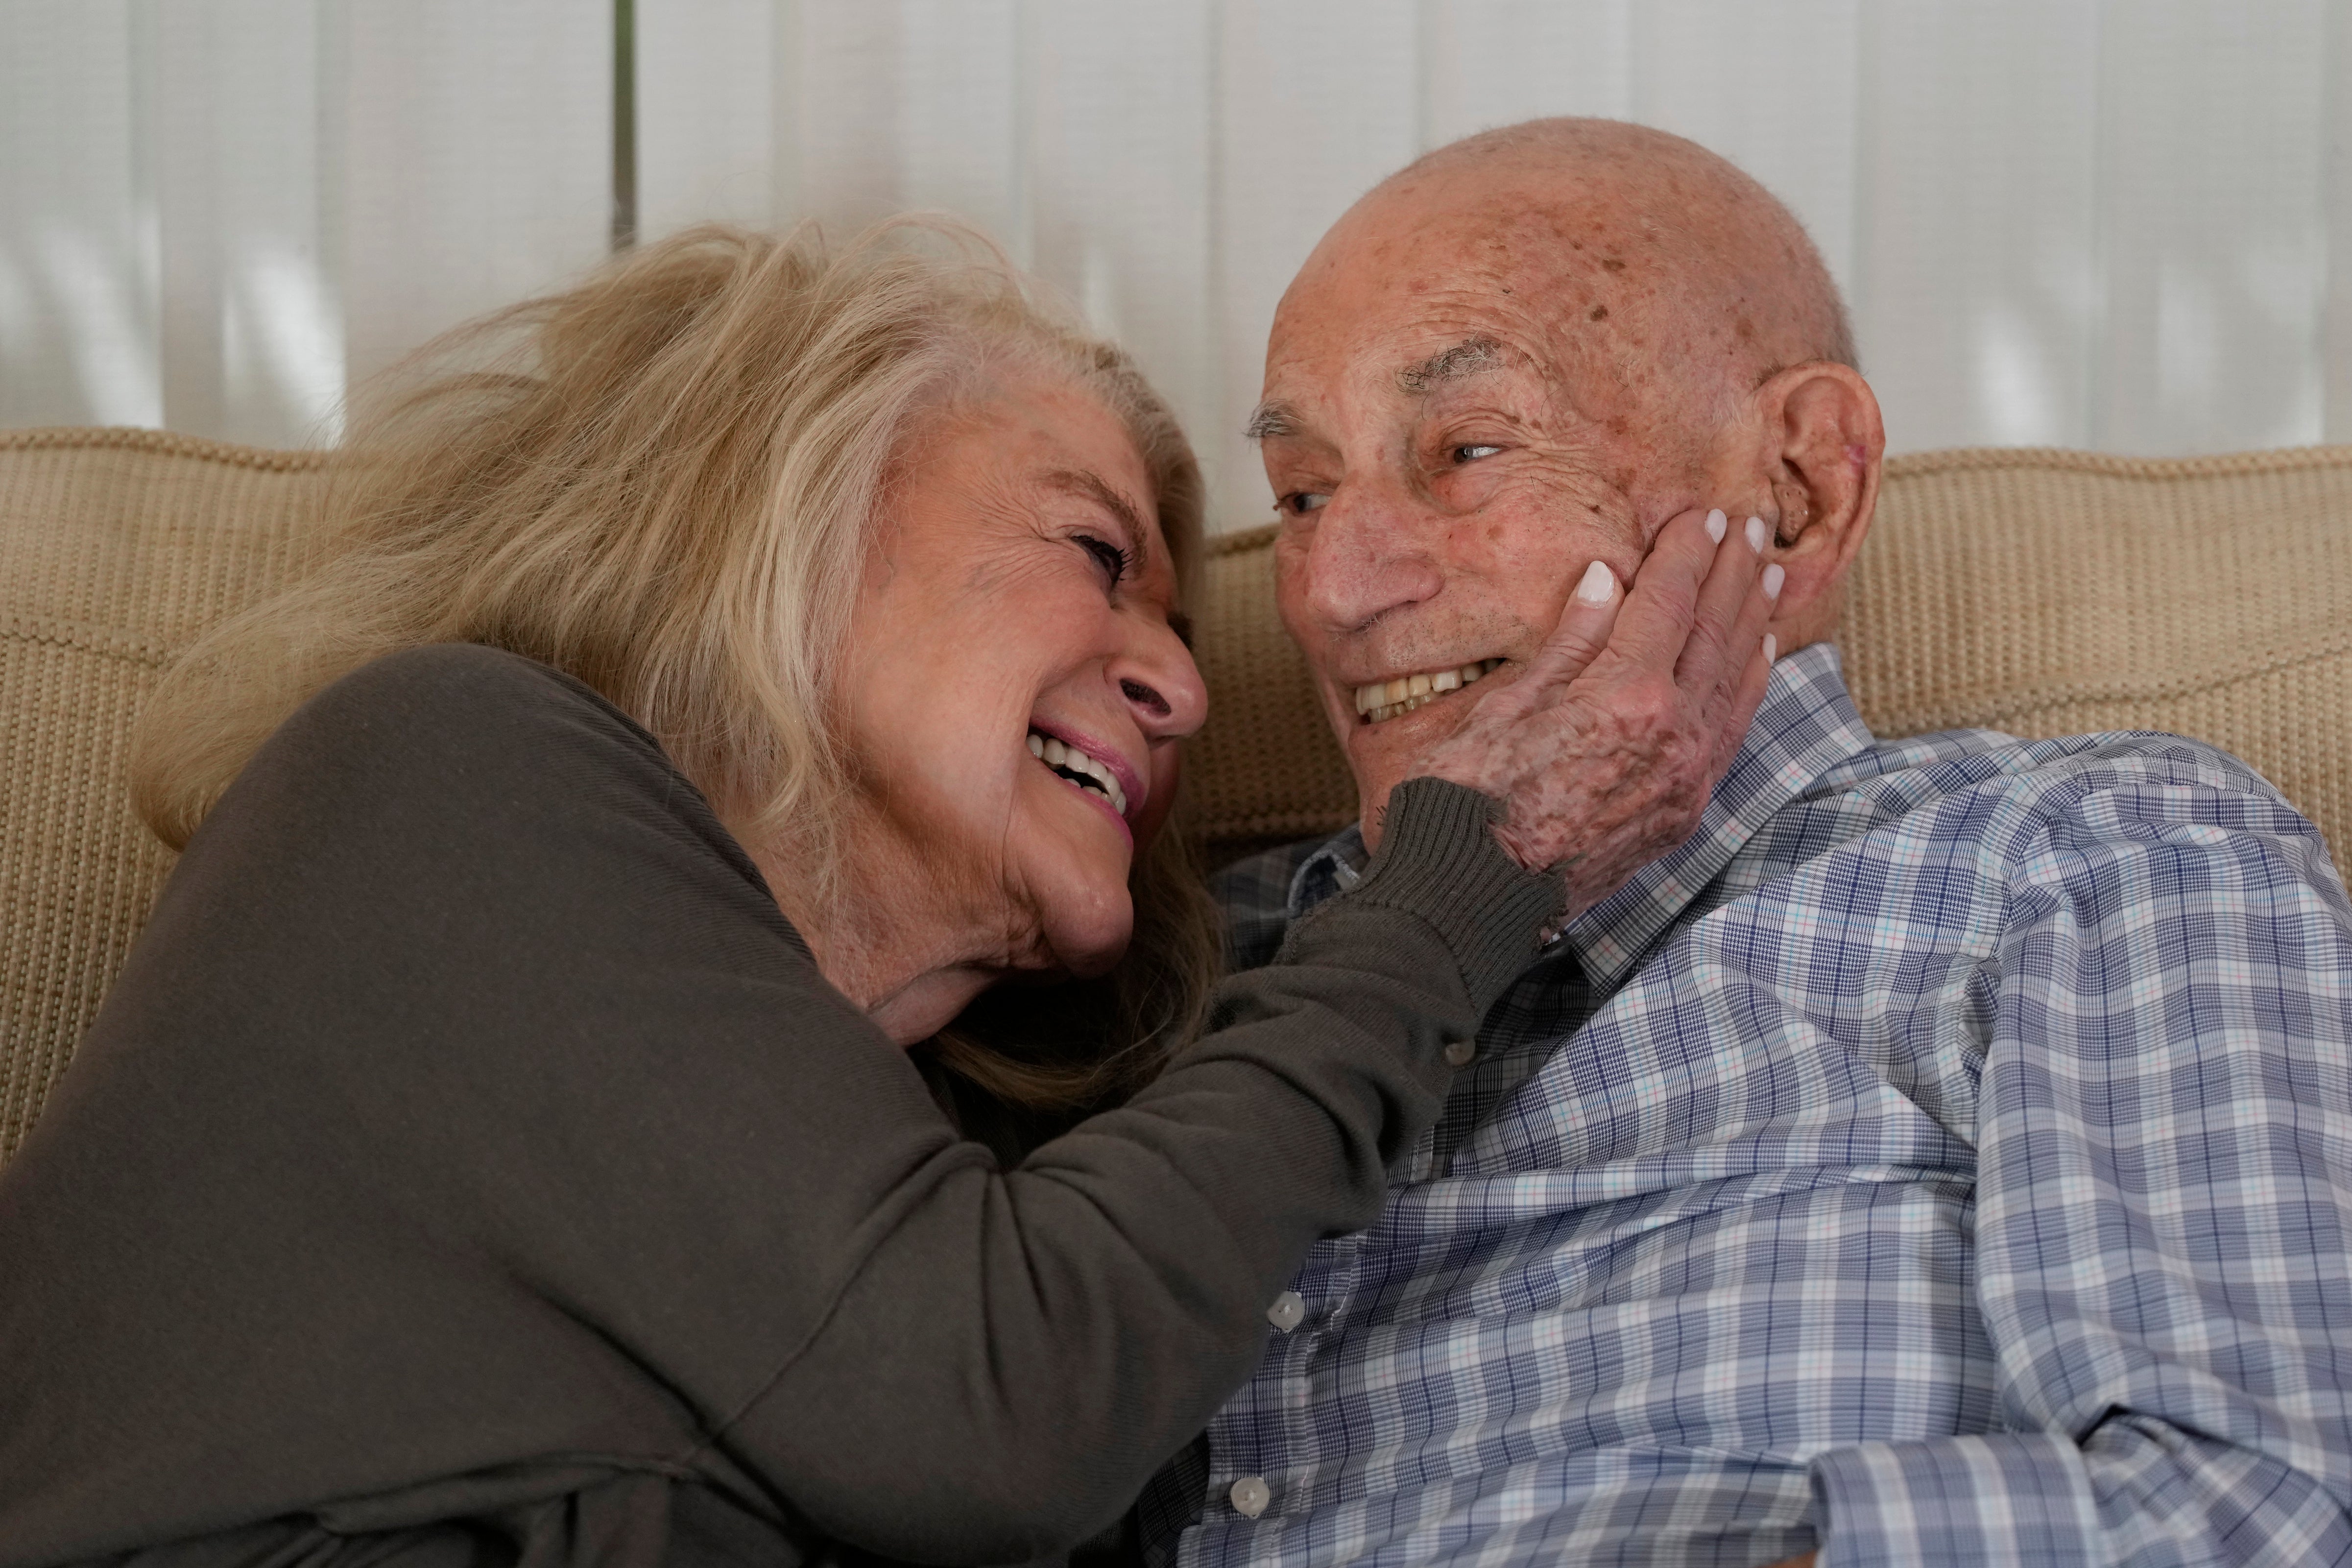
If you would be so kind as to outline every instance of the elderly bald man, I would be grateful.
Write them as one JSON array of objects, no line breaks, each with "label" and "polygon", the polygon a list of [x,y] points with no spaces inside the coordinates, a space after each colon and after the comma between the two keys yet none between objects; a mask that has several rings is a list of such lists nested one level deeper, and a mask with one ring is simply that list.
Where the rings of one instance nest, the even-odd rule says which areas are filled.
[{"label": "elderly bald man", "polygon": [[[1282,517],[1277,592],[1360,788],[1359,826],[1236,866],[1221,880],[1239,963],[1264,963],[1291,920],[1352,880],[1411,758],[1444,750],[1473,705],[1499,700],[1580,584],[1605,596],[1669,517],[1721,497],[1782,574],[1767,702],[1694,837],[1574,921],[1489,1016],[1439,1127],[1410,1156],[1374,1228],[1323,1244],[1278,1300],[1257,1375],[1144,1497],[1138,1518],[1154,1563],[1766,1563],[1815,1551],[1826,1564],[2339,1561],[2352,1539],[2352,910],[2317,833],[2249,768],[2199,743],[2142,733],[2026,743],[1980,731],[1890,742],[1868,733],[1843,686],[1833,637],[1843,584],[1871,522],[1885,437],[1833,287],[1799,226],[1762,188],[1686,141],[1612,122],[1559,120],[1484,134],[1426,157],[1370,193],[1322,240],[1279,307],[1254,426]],[[1427,700],[1391,702],[1392,679],[1423,675]]]}]

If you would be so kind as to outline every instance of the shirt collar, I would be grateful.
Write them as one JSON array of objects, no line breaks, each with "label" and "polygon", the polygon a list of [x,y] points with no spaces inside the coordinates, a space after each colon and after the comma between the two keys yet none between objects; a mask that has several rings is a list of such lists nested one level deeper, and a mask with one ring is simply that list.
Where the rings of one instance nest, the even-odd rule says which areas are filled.
[{"label": "shirt collar", "polygon": [[[1716,789],[1698,829],[1683,846],[1643,868],[1615,893],[1572,921],[1558,940],[1575,952],[1591,981],[1604,990],[1613,988],[1643,953],[1770,818],[1832,768],[1874,743],[1843,681],[1840,656],[1832,643],[1809,645],[1775,664],[1763,703],[1733,764]],[[1287,890],[1286,911],[1292,920],[1356,884],[1369,858],[1359,825],[1351,825],[1301,862]]]},{"label": "shirt collar", "polygon": [[1370,860],[1359,824],[1351,824],[1301,861],[1291,879],[1285,906],[1287,917],[1294,921],[1329,898],[1354,888]]}]

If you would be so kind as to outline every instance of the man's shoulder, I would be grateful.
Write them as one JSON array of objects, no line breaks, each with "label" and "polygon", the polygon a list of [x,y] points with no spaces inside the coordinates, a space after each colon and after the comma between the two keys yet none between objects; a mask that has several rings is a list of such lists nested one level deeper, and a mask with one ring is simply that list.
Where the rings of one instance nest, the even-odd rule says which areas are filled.
[{"label": "man's shoulder", "polygon": [[1211,877],[1210,887],[1224,921],[1227,968],[1235,973],[1270,963],[1287,929],[1289,895],[1302,865],[1334,840],[1337,835],[1321,835],[1250,855],[1227,865]]},{"label": "man's shoulder", "polygon": [[2063,823],[2068,831],[2141,836],[2147,825],[2200,823],[2261,834],[2317,840],[2317,830],[2258,770],[2216,745],[2180,735],[2151,731],[2119,731],[2030,740],[1987,730],[1959,730],[1881,742],[1819,778],[1810,794],[1815,801],[1841,798],[1868,801],[1890,820],[1929,821],[1938,837],[1960,834],[2025,855]]}]

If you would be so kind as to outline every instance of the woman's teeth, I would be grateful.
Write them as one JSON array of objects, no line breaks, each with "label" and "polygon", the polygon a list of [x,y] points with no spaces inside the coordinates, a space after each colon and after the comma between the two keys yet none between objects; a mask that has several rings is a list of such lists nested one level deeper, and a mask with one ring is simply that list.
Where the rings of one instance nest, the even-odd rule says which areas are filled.
[{"label": "woman's teeth", "polygon": [[1104,763],[1057,739],[1031,731],[1026,738],[1029,752],[1064,777],[1084,788],[1090,788],[1105,795],[1115,810],[1123,817],[1127,815],[1128,801],[1115,773]]},{"label": "woman's teeth", "polygon": [[1449,668],[1365,685],[1355,689],[1354,701],[1358,712],[1366,721],[1375,723],[1409,712],[1442,695],[1476,681],[1506,662],[1496,657]]}]

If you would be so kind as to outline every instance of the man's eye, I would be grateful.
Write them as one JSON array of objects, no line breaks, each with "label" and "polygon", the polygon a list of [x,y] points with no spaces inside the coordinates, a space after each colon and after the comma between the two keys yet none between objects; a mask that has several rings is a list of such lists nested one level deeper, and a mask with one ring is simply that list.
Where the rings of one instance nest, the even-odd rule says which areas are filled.
[{"label": "man's eye", "polygon": [[1451,447],[1451,459],[1458,464],[1470,462],[1496,454],[1502,449],[1498,445],[1465,444]]},{"label": "man's eye", "polygon": [[1295,515],[1305,515],[1327,506],[1330,498],[1328,493],[1315,492],[1292,492],[1282,497],[1278,505],[1283,511]]},{"label": "man's eye", "polygon": [[1116,586],[1130,571],[1132,563],[1129,554],[1124,550],[1098,537],[1084,534],[1076,536],[1076,541],[1104,570],[1110,584]]}]

